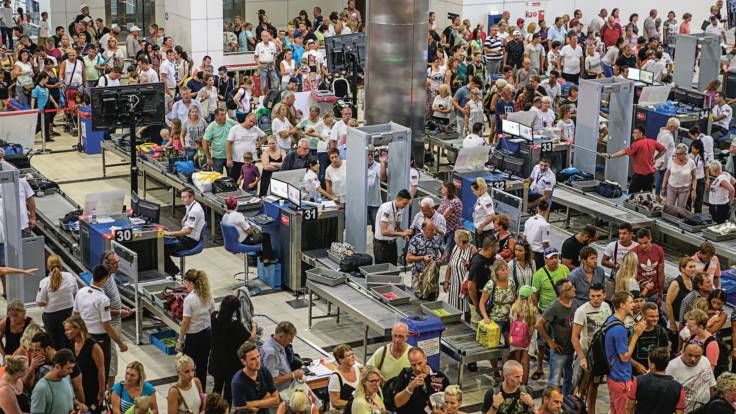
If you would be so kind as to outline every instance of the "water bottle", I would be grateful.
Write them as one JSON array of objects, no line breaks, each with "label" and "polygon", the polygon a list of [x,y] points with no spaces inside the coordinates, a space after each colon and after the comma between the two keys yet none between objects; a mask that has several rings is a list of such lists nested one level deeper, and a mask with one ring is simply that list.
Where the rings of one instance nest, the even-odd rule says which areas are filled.
[{"label": "water bottle", "polygon": [[90,222],[92,224],[96,224],[96,208],[93,208],[91,213]]}]

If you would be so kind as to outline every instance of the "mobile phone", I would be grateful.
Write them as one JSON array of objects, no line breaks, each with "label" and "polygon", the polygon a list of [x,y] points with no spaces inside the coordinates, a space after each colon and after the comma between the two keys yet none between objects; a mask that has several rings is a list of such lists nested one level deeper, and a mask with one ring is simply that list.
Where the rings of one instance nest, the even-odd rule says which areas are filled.
[{"label": "mobile phone", "polygon": [[637,313],[634,318],[634,320],[636,323],[640,322],[643,318],[643,317],[642,313]]}]

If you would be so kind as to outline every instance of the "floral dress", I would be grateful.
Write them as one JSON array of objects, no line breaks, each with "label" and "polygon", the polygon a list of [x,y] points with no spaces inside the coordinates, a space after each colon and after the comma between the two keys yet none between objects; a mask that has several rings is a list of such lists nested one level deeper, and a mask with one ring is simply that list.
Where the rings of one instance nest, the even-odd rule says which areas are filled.
[{"label": "floral dress", "polygon": [[506,288],[496,287],[494,293],[494,288],[495,284],[492,278],[485,285],[484,290],[493,295],[493,298],[489,298],[489,301],[492,301],[492,308],[488,310],[488,318],[494,321],[499,321],[508,322],[511,308],[515,300],[515,296],[516,288],[513,280],[509,278],[508,281],[508,285]]}]

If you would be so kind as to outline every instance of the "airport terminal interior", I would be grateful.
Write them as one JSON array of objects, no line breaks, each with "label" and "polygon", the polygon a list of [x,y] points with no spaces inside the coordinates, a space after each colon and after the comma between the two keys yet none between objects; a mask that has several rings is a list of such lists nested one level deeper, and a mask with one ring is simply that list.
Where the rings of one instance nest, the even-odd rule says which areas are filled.
[{"label": "airport terminal interior", "polygon": [[736,1],[651,1],[352,0],[6,1],[0,8],[0,410],[6,414],[145,413],[555,414],[736,413],[736,126],[732,115],[736,97]]}]

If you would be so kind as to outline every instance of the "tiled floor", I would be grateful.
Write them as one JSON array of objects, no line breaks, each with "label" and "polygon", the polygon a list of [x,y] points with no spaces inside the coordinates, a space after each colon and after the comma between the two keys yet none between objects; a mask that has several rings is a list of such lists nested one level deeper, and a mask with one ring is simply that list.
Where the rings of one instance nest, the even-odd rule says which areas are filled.
[{"label": "tiled floor", "polygon": [[[100,155],[89,155],[73,151],[68,151],[34,156],[31,164],[52,180],[69,183],[60,185],[62,189],[79,203],[83,203],[85,194],[92,192],[120,190],[129,193],[128,177],[99,180],[102,174]],[[279,292],[254,297],[253,301],[257,313],[267,315],[276,320],[290,320],[297,326],[300,336],[322,347],[332,347],[338,344],[360,341],[363,335],[362,327],[345,317],[338,327],[333,319],[321,319],[314,322],[312,328],[308,329],[306,309],[294,309],[285,302],[295,299],[291,293]],[[232,275],[242,270],[242,259],[227,252],[220,246],[207,247],[203,253],[189,258],[187,262],[187,268],[202,268],[208,272],[215,297],[221,298],[243,283],[234,280]],[[168,379],[175,375],[172,357],[166,356],[150,345],[134,346],[125,353],[119,354],[119,363],[121,367],[134,360],[142,362],[146,369],[148,380]],[[463,386],[465,398],[464,404],[474,406],[482,402],[484,392],[493,381],[489,363],[481,363],[478,373],[467,373]],[[76,140],[67,136],[61,136],[48,146],[54,151],[69,150]],[[146,196],[164,205],[169,204],[172,196],[165,190],[155,190]],[[456,374],[456,364],[448,358],[442,358],[442,369],[453,379]],[[607,392],[601,387],[598,404],[598,412],[606,412],[608,403]],[[553,232],[553,245],[560,246],[569,233],[556,228]],[[159,409],[165,409],[165,396],[169,387],[168,383],[158,386]],[[128,166],[108,168],[107,176],[128,175]],[[355,346],[359,361],[363,359],[363,347]],[[29,312],[38,319],[40,315],[39,309],[33,309]],[[113,163],[119,161],[112,155],[106,162]],[[668,274],[673,274],[673,265],[668,264]],[[369,346],[369,352],[373,352],[379,344]],[[595,246],[602,250],[603,243],[599,243]],[[582,224],[576,220],[572,224],[578,226]],[[161,212],[167,214],[170,210],[166,209]],[[541,388],[544,384],[540,382],[537,386]]]}]

